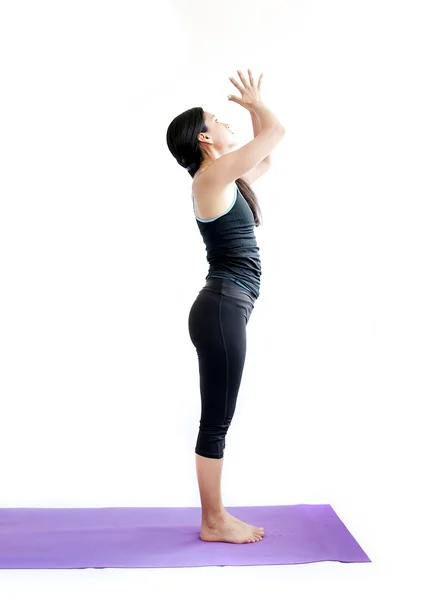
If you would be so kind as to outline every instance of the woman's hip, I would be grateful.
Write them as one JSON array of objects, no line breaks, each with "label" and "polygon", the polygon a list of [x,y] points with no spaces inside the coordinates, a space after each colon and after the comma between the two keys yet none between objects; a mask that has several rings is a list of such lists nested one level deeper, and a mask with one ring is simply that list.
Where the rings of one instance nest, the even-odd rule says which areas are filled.
[{"label": "woman's hip", "polygon": [[[212,286],[208,283],[201,289],[190,310],[188,320],[189,332],[194,345],[198,345],[202,343],[209,343],[224,337],[228,339],[233,336],[240,337],[245,335],[245,329],[251,315],[255,303],[244,290],[240,291],[231,289],[231,295],[227,294],[228,288],[227,284],[220,288]],[[230,282],[236,287],[239,285]]]}]

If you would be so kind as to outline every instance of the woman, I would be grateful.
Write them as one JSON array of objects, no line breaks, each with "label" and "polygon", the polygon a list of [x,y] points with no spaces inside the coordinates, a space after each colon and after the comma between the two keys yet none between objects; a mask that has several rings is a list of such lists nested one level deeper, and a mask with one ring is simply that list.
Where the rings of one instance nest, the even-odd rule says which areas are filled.
[{"label": "woman", "polygon": [[252,141],[238,149],[228,125],[220,122],[215,116],[197,107],[184,112],[173,120],[167,131],[168,148],[181,166],[186,168],[193,179],[192,187],[194,215],[206,246],[208,262],[210,266],[205,285],[199,293],[190,310],[188,323],[190,337],[198,354],[202,411],[196,447],[196,468],[202,508],[201,540],[240,543],[260,541],[264,534],[263,528],[247,524],[229,514],[223,506],[221,494],[221,479],[226,435],[234,413],[246,355],[246,327],[259,292],[261,271],[259,251],[254,233],[254,225],[259,226],[259,206],[250,185],[263,171],[263,161],[283,138],[285,130],[275,115],[265,106],[260,97],[261,74],[257,86],[249,69],[249,80],[238,70],[242,84],[230,78],[243,97],[231,96],[227,97],[257,116],[261,129]]}]

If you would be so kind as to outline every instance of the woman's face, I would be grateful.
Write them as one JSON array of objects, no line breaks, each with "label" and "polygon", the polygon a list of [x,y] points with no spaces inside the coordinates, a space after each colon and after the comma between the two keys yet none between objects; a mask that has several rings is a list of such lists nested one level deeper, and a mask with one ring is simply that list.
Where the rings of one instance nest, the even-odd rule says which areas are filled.
[{"label": "woman's face", "polygon": [[205,123],[208,129],[207,135],[211,137],[214,143],[215,148],[224,152],[229,151],[237,145],[234,133],[227,123],[221,122],[217,116],[209,112],[205,112]]}]

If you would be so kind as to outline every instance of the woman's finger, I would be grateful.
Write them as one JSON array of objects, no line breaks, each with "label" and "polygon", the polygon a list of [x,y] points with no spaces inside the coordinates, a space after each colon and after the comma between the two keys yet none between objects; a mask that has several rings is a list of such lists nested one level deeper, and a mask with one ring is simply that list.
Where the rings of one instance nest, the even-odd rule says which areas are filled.
[{"label": "woman's finger", "polygon": [[233,77],[229,77],[230,80],[240,92],[243,96],[244,92],[244,89]]},{"label": "woman's finger", "polygon": [[255,87],[255,83],[252,73],[251,69],[248,69],[249,77],[251,86],[254,87]]},{"label": "woman's finger", "polygon": [[249,85],[247,81],[242,73],[242,71],[238,70],[237,71],[239,75],[241,80],[245,87],[249,87]]},{"label": "woman's finger", "polygon": [[263,73],[262,73],[259,78],[258,85],[257,87],[260,89],[261,83],[262,83]]}]

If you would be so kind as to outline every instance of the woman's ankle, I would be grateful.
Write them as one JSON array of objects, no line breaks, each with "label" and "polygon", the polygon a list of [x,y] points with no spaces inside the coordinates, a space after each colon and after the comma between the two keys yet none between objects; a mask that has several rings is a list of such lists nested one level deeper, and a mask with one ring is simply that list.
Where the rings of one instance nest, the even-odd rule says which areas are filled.
[{"label": "woman's ankle", "polygon": [[202,510],[202,522],[208,526],[211,526],[219,522],[223,522],[228,515],[226,510],[223,506],[221,509],[213,510]]}]

